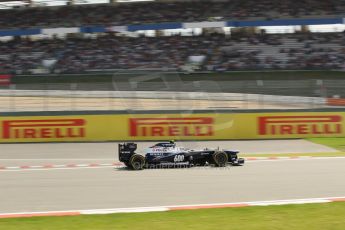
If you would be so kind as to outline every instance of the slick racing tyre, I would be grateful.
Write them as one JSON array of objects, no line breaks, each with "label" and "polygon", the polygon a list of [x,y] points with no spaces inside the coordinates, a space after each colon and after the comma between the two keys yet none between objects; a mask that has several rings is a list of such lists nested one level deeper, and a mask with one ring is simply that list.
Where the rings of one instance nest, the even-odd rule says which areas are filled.
[{"label": "slick racing tyre", "polygon": [[212,156],[213,163],[214,163],[216,167],[225,167],[228,161],[228,155],[224,152],[217,152],[219,151],[215,152]]},{"label": "slick racing tyre", "polygon": [[133,154],[135,155],[132,155],[129,161],[129,163],[130,167],[134,170],[141,170],[143,169],[145,164],[145,160],[144,156],[137,154]]}]

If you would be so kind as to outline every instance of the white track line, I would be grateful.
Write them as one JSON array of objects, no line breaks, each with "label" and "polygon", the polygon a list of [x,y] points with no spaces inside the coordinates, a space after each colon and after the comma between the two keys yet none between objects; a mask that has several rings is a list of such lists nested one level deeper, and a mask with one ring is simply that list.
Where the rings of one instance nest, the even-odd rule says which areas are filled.
[{"label": "white track line", "polygon": [[[0,166],[0,172],[7,171],[21,171],[44,170],[65,169],[69,169],[82,168],[89,169],[93,168],[112,167],[123,167],[124,165],[118,161],[113,163],[95,163],[63,164],[56,165],[52,164],[38,165],[30,166],[32,165],[12,166]],[[254,157],[256,158],[250,157],[246,159],[246,163],[269,162],[291,161],[295,161],[318,160],[331,160],[335,159],[344,160],[345,157],[318,157],[302,156],[300,157]]]},{"label": "white track line", "polygon": [[27,217],[50,216],[60,216],[83,215],[105,214],[124,213],[130,213],[153,212],[173,211],[184,210],[209,209],[220,208],[235,208],[255,206],[285,205],[290,204],[305,204],[320,203],[341,202],[345,202],[345,196],[340,197],[336,197],[314,198],[296,199],[280,200],[258,201],[246,202],[224,203],[199,204],[183,205],[160,206],[146,207],[121,208],[105,209],[76,210],[58,211],[29,212],[7,213],[0,213],[0,218],[14,218]]},{"label": "white track line", "polygon": [[[58,165],[50,164],[42,165],[38,165],[30,166],[32,165],[12,166],[1,166],[0,164],[0,172],[3,171],[24,171],[37,169],[44,170],[64,169],[79,168],[95,168],[123,166],[123,164],[119,162],[116,162],[112,163],[94,163],[72,164],[62,164]],[[301,156],[299,157],[247,157],[246,160],[247,163],[270,162],[274,161],[275,162],[284,161],[317,160],[330,160],[337,159],[341,160],[345,159],[345,157],[317,157],[305,156]]]},{"label": "white track line", "polygon": [[124,166],[94,166],[92,167],[84,167],[60,168],[31,168],[27,169],[9,170],[3,170],[1,171],[8,172],[18,172],[35,171],[43,171],[60,170],[72,170],[89,169],[96,169],[113,168],[121,168]]},{"label": "white track line", "polygon": [[18,158],[3,158],[5,159],[0,159],[0,161],[49,161],[58,160],[65,161],[74,160],[89,161],[108,160],[112,161],[115,158],[22,158],[24,159]]}]

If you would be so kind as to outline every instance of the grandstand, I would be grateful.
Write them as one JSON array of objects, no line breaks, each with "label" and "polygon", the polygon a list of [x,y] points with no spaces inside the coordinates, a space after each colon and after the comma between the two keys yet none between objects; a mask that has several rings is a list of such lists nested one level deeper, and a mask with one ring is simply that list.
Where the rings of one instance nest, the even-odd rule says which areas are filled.
[{"label": "grandstand", "polygon": [[0,44],[0,72],[16,74],[31,74],[36,73],[43,69],[52,73],[85,73],[97,70],[138,69],[158,69],[162,67],[175,71],[182,71],[195,59],[201,60],[194,63],[198,71],[224,71],[270,69],[329,69],[343,69],[345,65],[344,33],[298,33],[289,35],[281,34],[277,35],[261,34],[241,34],[229,36],[222,34],[209,34],[194,36],[135,37],[117,36],[113,34],[102,35],[92,38],[47,39],[31,41],[27,39],[18,39]]},{"label": "grandstand", "polygon": [[[22,2],[22,7],[1,10],[0,19],[0,62],[0,73],[23,74],[61,74],[82,73],[99,70],[138,69],[157,69],[161,68],[177,71],[229,71],[240,70],[285,69],[303,70],[307,69],[340,70],[344,68],[345,53],[344,48],[343,20],[342,15],[345,11],[345,1],[327,1],[305,0],[296,2],[291,0],[282,2],[261,0],[257,1],[242,1],[238,0],[226,1],[194,1],[122,3],[118,2],[108,2],[108,4],[81,4],[77,1],[66,2],[66,6],[43,7],[42,2],[34,0]],[[320,24],[330,33],[315,33],[312,28]],[[1,1],[3,6],[10,2]],[[49,5],[54,5],[54,1],[49,1]],[[276,32],[271,28],[276,28]]]},{"label": "grandstand", "polygon": [[[236,71],[316,70],[327,71],[343,71],[345,67],[345,29],[343,17],[345,10],[345,1],[329,1],[303,0],[298,2],[290,0],[282,2],[261,0],[255,1],[226,0],[222,1],[162,1],[133,3],[107,2],[100,4],[82,4],[78,1],[66,1],[58,6],[47,7],[55,4],[54,1],[45,2],[33,1],[23,1],[20,7],[5,7],[9,2],[3,1],[0,17],[0,74],[9,74],[17,77],[30,75],[39,76],[74,75],[78,74],[96,76],[105,73],[112,75],[122,71],[130,74],[134,71],[168,72],[176,74],[204,73],[210,76],[217,73],[230,73]],[[343,97],[342,80],[331,82],[326,94],[322,88],[327,81],[318,82],[316,78],[309,83],[293,84],[286,89],[278,82],[255,83],[251,88],[252,82],[229,83],[222,80],[219,89],[225,92],[285,95]],[[183,87],[175,87],[171,90],[189,91]],[[31,89],[32,86],[21,86],[15,88]],[[263,84],[267,87],[262,91],[259,84]],[[151,84],[146,90],[153,90]],[[121,89],[132,90],[129,86]]]},{"label": "grandstand", "polygon": [[[201,0],[191,1],[161,1],[132,3],[130,4],[119,1],[93,1],[104,4],[89,5],[84,3],[92,3],[92,0],[86,1],[67,0],[63,1],[42,0],[18,1],[7,1],[2,0],[2,8],[5,8],[0,15],[0,28],[37,27],[41,26],[64,27],[87,25],[102,25],[106,24],[119,25],[166,22],[190,22],[203,21],[242,20],[274,19],[281,18],[305,18],[322,17],[331,18],[343,15],[345,8],[345,2],[332,0],[325,1],[311,0],[302,0],[297,2],[293,0],[280,1],[256,0],[234,0],[212,1]],[[17,2],[17,10],[6,10],[6,3],[9,8],[15,6],[12,2]],[[55,4],[60,6],[48,9],[41,6],[51,6]]]}]

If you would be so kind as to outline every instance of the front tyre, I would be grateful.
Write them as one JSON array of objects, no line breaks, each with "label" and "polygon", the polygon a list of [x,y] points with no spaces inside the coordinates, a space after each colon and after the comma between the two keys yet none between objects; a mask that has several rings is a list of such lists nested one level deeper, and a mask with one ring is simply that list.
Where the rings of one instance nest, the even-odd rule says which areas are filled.
[{"label": "front tyre", "polygon": [[213,153],[212,157],[213,163],[214,163],[216,167],[225,167],[227,165],[228,159],[228,155],[224,152],[218,151],[220,152],[216,151],[218,152]]},{"label": "front tyre", "polygon": [[137,154],[133,154],[135,155],[132,155],[129,161],[130,168],[134,170],[141,170],[143,169],[145,164],[145,160],[144,156]]}]

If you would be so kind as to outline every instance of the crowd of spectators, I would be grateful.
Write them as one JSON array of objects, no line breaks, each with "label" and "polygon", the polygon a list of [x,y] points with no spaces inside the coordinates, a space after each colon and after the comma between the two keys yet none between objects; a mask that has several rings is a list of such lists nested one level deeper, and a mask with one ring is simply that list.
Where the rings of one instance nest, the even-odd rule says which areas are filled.
[{"label": "crowd of spectators", "polygon": [[209,57],[213,61],[212,70],[222,70],[259,69],[294,69],[298,70],[309,69],[345,69],[345,33],[297,33],[295,34],[263,35],[257,35],[233,37],[228,46],[222,46],[222,55]]},{"label": "crowd of spectators", "polygon": [[[51,39],[32,41],[25,39],[17,39],[7,42],[0,42],[0,73],[30,73],[34,70],[45,69],[55,73],[81,73],[87,71],[123,69],[171,69],[179,71],[191,64],[190,56],[204,57],[200,63],[195,63],[199,71],[224,71],[258,69],[343,69],[345,62],[345,33],[298,33],[297,34],[283,35],[254,34],[248,35],[234,34],[230,37],[223,34],[213,34],[197,36],[136,37],[126,37],[109,34],[95,38],[83,38]],[[285,44],[288,38],[289,45]],[[48,66],[43,63],[50,63]]]},{"label": "crowd of spectators", "polygon": [[23,9],[0,10],[0,29],[17,28],[42,27],[69,27],[85,25],[120,25],[167,22],[187,22],[217,20],[241,20],[257,18],[269,19],[280,18],[318,16],[316,17],[339,15],[344,15],[345,9],[345,0],[329,0],[325,1],[313,0],[286,0],[282,1],[276,0],[228,0],[212,2],[213,1],[197,0],[195,1],[172,2],[166,3],[158,2],[134,3],[126,4],[122,3],[114,4],[68,6],[56,7],[35,7]]}]

